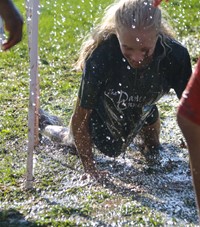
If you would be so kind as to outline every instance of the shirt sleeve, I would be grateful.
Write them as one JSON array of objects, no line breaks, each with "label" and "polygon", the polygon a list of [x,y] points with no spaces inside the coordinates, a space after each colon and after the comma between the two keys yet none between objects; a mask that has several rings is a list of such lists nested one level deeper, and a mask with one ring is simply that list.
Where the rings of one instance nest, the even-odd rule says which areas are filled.
[{"label": "shirt sleeve", "polygon": [[199,58],[195,71],[190,79],[188,84],[184,92],[183,93],[178,110],[179,114],[183,115],[186,118],[199,125],[200,125],[200,102],[199,104],[200,96],[200,58]]},{"label": "shirt sleeve", "polygon": [[80,89],[79,90],[80,106],[87,109],[91,109],[95,108],[98,102],[98,100],[100,96],[103,91],[103,87],[105,83],[106,77],[108,77],[109,66],[108,51],[108,45],[105,44],[107,43],[103,43],[95,49],[92,54],[87,60],[83,71]]},{"label": "shirt sleeve", "polygon": [[173,77],[172,79],[173,83],[172,86],[174,89],[178,98],[180,99],[182,95],[183,91],[184,91],[191,76],[192,72],[191,62],[189,54],[186,48],[182,46],[180,46],[181,49],[177,50],[175,48],[176,53],[174,54],[175,56],[173,60],[174,61],[172,65],[173,65],[172,71],[174,72],[172,76]]}]

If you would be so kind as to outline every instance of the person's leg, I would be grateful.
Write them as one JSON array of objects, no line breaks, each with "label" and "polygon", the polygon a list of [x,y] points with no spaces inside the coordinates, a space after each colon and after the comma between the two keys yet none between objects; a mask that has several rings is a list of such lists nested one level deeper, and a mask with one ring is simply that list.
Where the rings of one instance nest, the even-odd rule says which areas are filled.
[{"label": "person's leg", "polygon": [[75,148],[75,145],[74,138],[72,130],[71,119],[70,120],[68,127],[68,131],[67,129],[68,132],[64,135],[63,140],[63,144],[69,144],[73,147]]},{"label": "person's leg", "polygon": [[155,156],[153,155],[158,154],[158,148],[160,147],[160,143],[159,139],[160,135],[160,119],[158,110],[156,106],[157,105],[154,105],[150,113],[145,121],[145,123],[142,128],[138,134],[136,138],[136,144],[140,150],[142,154],[146,156],[146,157],[151,156]]},{"label": "person's leg", "polygon": [[48,137],[51,140],[59,144],[64,145],[70,148],[72,148],[74,154],[76,150],[74,143],[73,137],[71,129],[71,123],[69,123],[69,127],[64,127],[62,124],[62,122],[57,116],[51,115],[41,109],[40,108],[39,117],[39,123],[40,131],[41,135]]},{"label": "person's leg", "polygon": [[39,127],[41,131],[48,125],[52,125],[63,126],[63,124],[62,120],[58,117],[54,115],[51,115],[42,109],[40,107],[39,112]]},{"label": "person's leg", "polygon": [[159,137],[160,135],[160,118],[158,118],[157,121],[150,125],[144,125],[139,134],[142,141],[141,140],[143,147],[141,147],[143,153],[147,153],[156,150],[160,145]]}]

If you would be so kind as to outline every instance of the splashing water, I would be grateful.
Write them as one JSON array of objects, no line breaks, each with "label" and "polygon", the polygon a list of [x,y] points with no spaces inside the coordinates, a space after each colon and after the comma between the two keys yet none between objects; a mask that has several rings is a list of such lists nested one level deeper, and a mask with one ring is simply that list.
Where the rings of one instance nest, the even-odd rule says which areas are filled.
[{"label": "splashing water", "polygon": [[[83,173],[83,169],[79,158],[70,154],[68,148],[56,145],[44,139],[35,152],[34,157],[36,191],[29,198],[26,192],[23,196],[18,186],[5,184],[6,190],[1,186],[1,190],[4,190],[5,195],[1,203],[2,208],[10,207],[11,202],[7,199],[15,193],[20,195],[12,202],[12,206],[26,214],[26,219],[41,220],[47,219],[48,215],[54,217],[49,211],[56,209],[60,206],[66,210],[58,210],[55,220],[75,220],[77,225],[89,226],[137,226],[133,220],[137,211],[142,219],[139,226],[150,226],[148,218],[155,223],[159,220],[156,215],[160,214],[164,221],[163,226],[198,226],[198,220],[192,186],[187,149],[180,149],[179,141],[182,137],[175,122],[175,114],[172,110],[168,111],[172,106],[176,107],[177,101],[174,97],[169,96],[162,99],[159,107],[163,109],[161,119],[162,126],[161,141],[163,148],[160,152],[160,165],[149,166],[142,155],[131,145],[127,151],[126,155],[114,159],[106,157],[94,150],[96,163],[101,170],[108,170],[110,179],[103,186],[89,180],[81,181],[80,178]],[[46,16],[46,26],[51,26],[50,32],[46,29],[40,28],[40,69],[43,70],[41,75],[42,101],[49,109],[53,109],[60,116],[66,117],[67,113],[71,111],[78,90],[74,86],[75,82],[69,72],[69,65],[74,61],[73,57],[78,50],[80,45],[77,40],[84,37],[87,31],[94,25],[94,10],[101,12],[105,8],[99,2],[82,0],[74,5],[69,1],[61,3],[57,0],[53,2],[47,1],[40,6],[40,17]],[[10,165],[15,172],[10,171],[10,176],[13,172],[13,182],[19,178],[21,167],[25,164],[23,155],[27,149],[26,140],[21,143],[16,127],[8,124],[10,120],[2,120],[3,118],[16,119],[21,118],[21,137],[26,134],[24,120],[27,116],[21,114],[27,110],[23,102],[27,102],[26,92],[27,88],[27,79],[22,78],[24,65],[20,62],[24,52],[17,49],[14,53],[20,52],[19,61],[13,61],[13,68],[17,67],[23,69],[19,72],[8,72],[1,66],[2,77],[1,84],[4,89],[2,93],[5,97],[6,91],[11,88],[15,95],[10,95],[1,107],[1,118],[0,131],[7,135],[4,139],[4,148],[1,144],[1,154],[5,152],[4,158],[9,162],[8,154],[12,153],[14,160]],[[162,7],[172,6],[170,15],[174,23],[178,34],[185,34],[199,30],[190,26],[190,21],[186,16],[184,7],[192,1],[182,1],[172,1]],[[199,38],[197,34],[191,52],[193,57],[199,54]],[[185,38],[179,38],[184,44],[189,46],[194,39],[194,34]],[[194,8],[192,15],[195,21],[199,21],[200,12],[196,13]],[[14,86],[17,82],[17,77],[21,82],[19,93]],[[146,211],[144,207],[152,209],[145,216],[141,213]],[[53,23],[49,25],[48,21],[50,17],[54,18]],[[181,4],[177,9],[173,8],[173,4]],[[18,102],[18,109],[13,105]],[[122,61],[127,62],[123,57]],[[61,83],[70,80],[71,82]],[[78,13],[78,17],[73,16]],[[10,191],[7,196],[6,191]],[[139,211],[139,207],[144,209]],[[70,216],[65,216],[67,212]]]}]

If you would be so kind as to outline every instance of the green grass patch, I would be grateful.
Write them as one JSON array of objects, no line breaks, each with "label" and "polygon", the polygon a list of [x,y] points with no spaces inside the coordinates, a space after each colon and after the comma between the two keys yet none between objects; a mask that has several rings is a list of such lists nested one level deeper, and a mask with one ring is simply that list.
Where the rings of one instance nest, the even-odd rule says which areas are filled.
[{"label": "green grass patch", "polygon": [[[35,226],[51,227],[85,226],[89,223],[94,226],[106,226],[108,221],[115,223],[119,220],[123,219],[124,226],[131,226],[125,223],[133,223],[132,226],[164,226],[163,216],[149,207],[132,203],[132,197],[121,195],[100,187],[89,185],[78,185],[77,175],[83,170],[77,157],[63,154],[60,161],[50,159],[51,152],[60,150],[57,146],[47,153],[41,148],[34,152],[35,187],[34,191],[26,191],[23,187],[26,169],[28,122],[29,88],[29,63],[27,29],[25,22],[22,42],[7,52],[0,52],[0,180],[0,226],[12,227]],[[72,113],[82,74],[70,70],[78,57],[81,41],[93,27],[97,17],[101,17],[104,9],[112,0],[76,0],[72,1],[56,0],[54,1],[40,1],[39,30],[39,61],[40,99],[41,107],[50,112],[61,117],[67,126]],[[184,36],[191,37],[191,44],[187,44],[192,48],[191,55],[194,63],[199,53],[193,38],[199,40],[200,16],[199,11],[200,5],[199,0],[172,0],[167,4],[161,3],[169,14],[179,38]],[[66,197],[70,200],[63,204],[54,204],[52,201],[56,192],[64,188],[60,196],[61,200]],[[172,108],[168,103],[160,104],[162,111],[161,119],[165,119]],[[15,2],[25,19],[25,0],[16,0]],[[98,217],[106,222],[97,222]],[[189,205],[193,202],[184,201]],[[65,161],[70,166],[64,166]],[[76,173],[73,169],[78,169]],[[67,182],[67,186],[63,183]],[[14,216],[14,224],[12,222]]]}]

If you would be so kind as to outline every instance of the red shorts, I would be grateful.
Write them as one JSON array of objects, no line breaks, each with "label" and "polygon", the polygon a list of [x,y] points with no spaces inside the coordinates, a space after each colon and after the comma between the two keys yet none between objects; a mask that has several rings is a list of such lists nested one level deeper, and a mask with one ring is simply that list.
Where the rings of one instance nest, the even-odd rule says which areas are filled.
[{"label": "red shorts", "polygon": [[185,90],[182,95],[182,97],[180,101],[180,106],[179,104],[178,112],[186,118],[199,125],[200,125],[200,57],[199,59],[196,68],[192,76],[189,81]]}]

